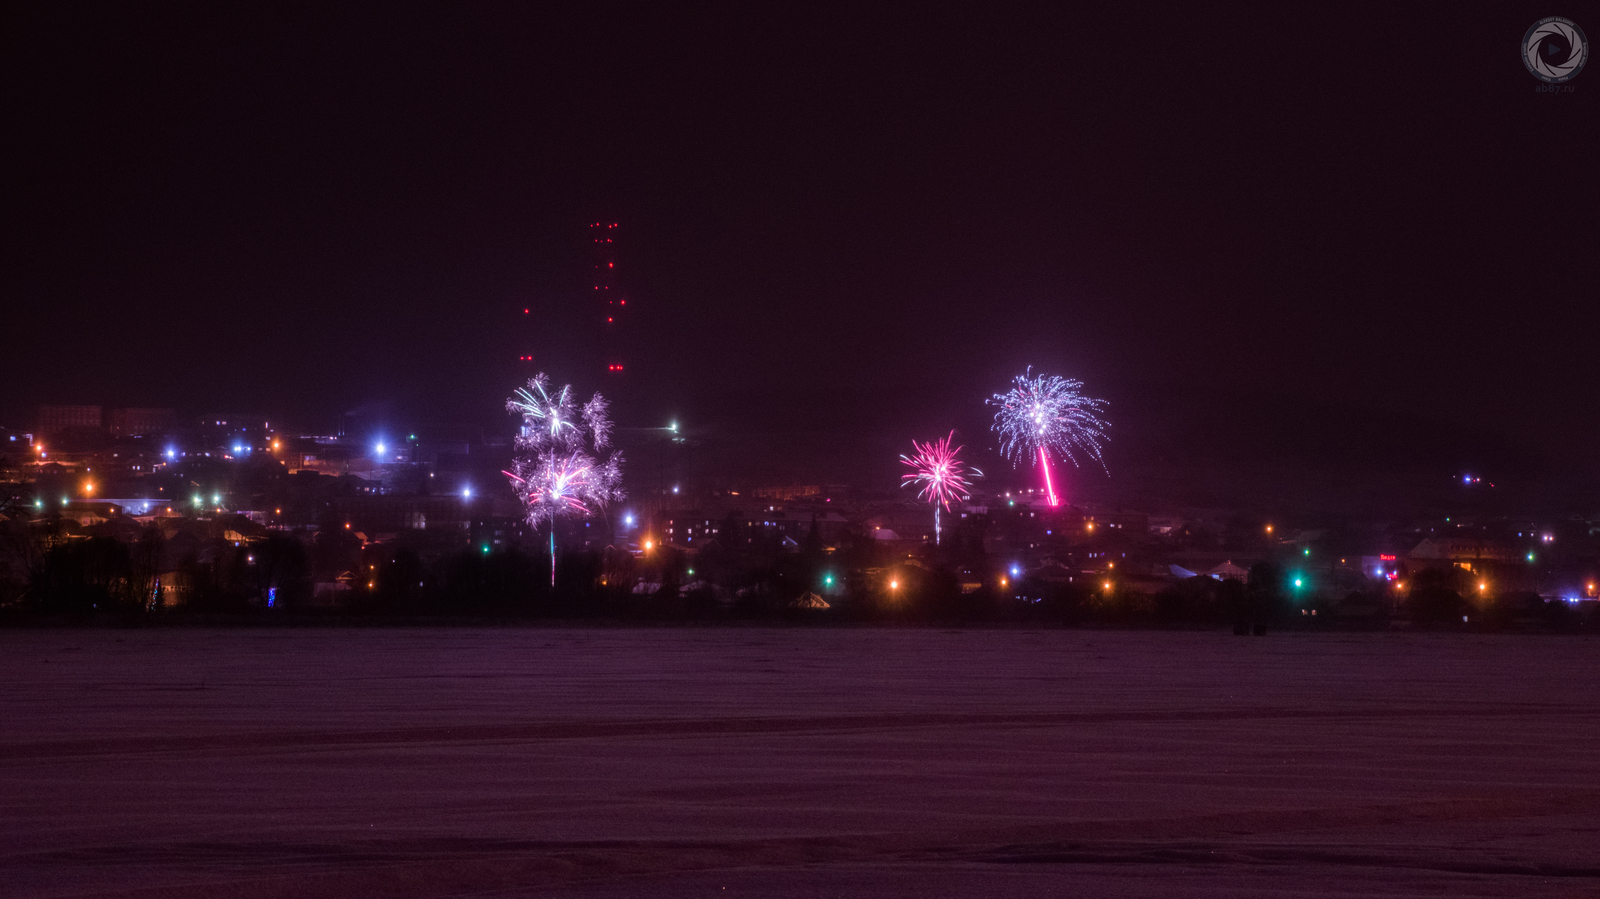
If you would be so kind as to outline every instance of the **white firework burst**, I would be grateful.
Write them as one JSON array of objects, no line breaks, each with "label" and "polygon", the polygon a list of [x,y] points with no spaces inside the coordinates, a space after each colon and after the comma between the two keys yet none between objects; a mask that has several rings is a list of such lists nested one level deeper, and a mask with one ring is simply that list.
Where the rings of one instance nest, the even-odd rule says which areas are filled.
[{"label": "white firework burst", "polygon": [[1039,461],[1042,451],[1063,456],[1077,466],[1081,456],[1092,459],[1103,467],[1102,442],[1107,439],[1105,431],[1109,426],[1099,415],[1107,404],[1104,400],[1087,397],[1081,393],[1083,382],[1054,375],[1033,376],[1030,367],[1024,375],[1016,376],[1011,391],[995,395],[986,403],[997,407],[992,428],[999,437],[1001,452],[1015,463]]},{"label": "white firework burst", "polygon": [[552,583],[555,571],[555,521],[564,517],[588,517],[625,497],[621,486],[623,457],[619,450],[603,455],[610,445],[611,427],[607,402],[598,392],[581,408],[574,402],[570,385],[552,391],[548,377],[542,372],[507,399],[507,411],[521,417],[521,427],[516,441],[512,469],[503,473],[511,480],[513,489],[525,507],[528,522],[536,528],[549,527]]}]

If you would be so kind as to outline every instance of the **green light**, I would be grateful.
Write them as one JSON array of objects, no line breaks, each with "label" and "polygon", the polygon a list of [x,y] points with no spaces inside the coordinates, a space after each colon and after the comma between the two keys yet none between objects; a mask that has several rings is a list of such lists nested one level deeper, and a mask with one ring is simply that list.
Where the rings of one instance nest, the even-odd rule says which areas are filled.
[{"label": "green light", "polygon": [[688,569],[687,574],[692,576],[695,573],[693,569]]},{"label": "green light", "polygon": [[482,549],[484,554],[488,554],[490,551],[490,545],[484,545]]},{"label": "green light", "polygon": [[1527,561],[1531,563],[1535,561],[1535,554],[1531,552],[1527,554]]},{"label": "green light", "polygon": [[1310,555],[1310,551],[1309,547],[1306,547],[1303,551],[1304,556],[1308,556]]},{"label": "green light", "polygon": [[830,587],[833,583],[833,576],[830,574],[824,576],[824,584]]},{"label": "green light", "polygon": [[1302,579],[1296,578],[1294,581],[1294,585],[1297,589],[1303,587]]}]

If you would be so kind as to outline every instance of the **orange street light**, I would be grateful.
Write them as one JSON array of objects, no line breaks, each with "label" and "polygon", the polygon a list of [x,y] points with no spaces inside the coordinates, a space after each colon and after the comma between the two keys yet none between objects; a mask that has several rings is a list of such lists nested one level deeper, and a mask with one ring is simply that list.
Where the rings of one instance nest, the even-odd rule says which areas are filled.
[{"label": "orange street light", "polygon": [[1103,587],[1105,591],[1110,591],[1112,588],[1112,582],[1108,581],[1103,583]]},{"label": "orange street light", "polygon": [[898,589],[899,584],[897,580],[891,580],[889,585],[891,589]]}]

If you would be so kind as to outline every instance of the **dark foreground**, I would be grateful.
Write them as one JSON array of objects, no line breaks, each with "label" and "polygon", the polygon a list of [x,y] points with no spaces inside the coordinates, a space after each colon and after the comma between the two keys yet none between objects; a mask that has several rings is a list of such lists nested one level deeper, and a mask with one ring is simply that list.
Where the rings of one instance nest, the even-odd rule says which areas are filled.
[{"label": "dark foreground", "polygon": [[1595,895],[1600,877],[1600,639],[1447,635],[1288,635],[1249,639],[1209,633],[862,630],[453,630],[0,632],[0,894],[11,896],[263,897],[268,896],[1198,896]]}]

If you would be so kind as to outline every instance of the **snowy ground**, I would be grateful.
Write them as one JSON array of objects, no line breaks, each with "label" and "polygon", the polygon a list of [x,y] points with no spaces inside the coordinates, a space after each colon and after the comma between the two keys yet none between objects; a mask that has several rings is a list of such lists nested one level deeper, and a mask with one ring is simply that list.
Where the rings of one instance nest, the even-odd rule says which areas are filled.
[{"label": "snowy ground", "polygon": [[741,896],[1453,896],[1594,895],[1600,891],[1600,638],[1438,635],[1270,635],[1021,631],[705,629],[621,630],[188,630],[0,632],[0,895],[38,897]]}]

